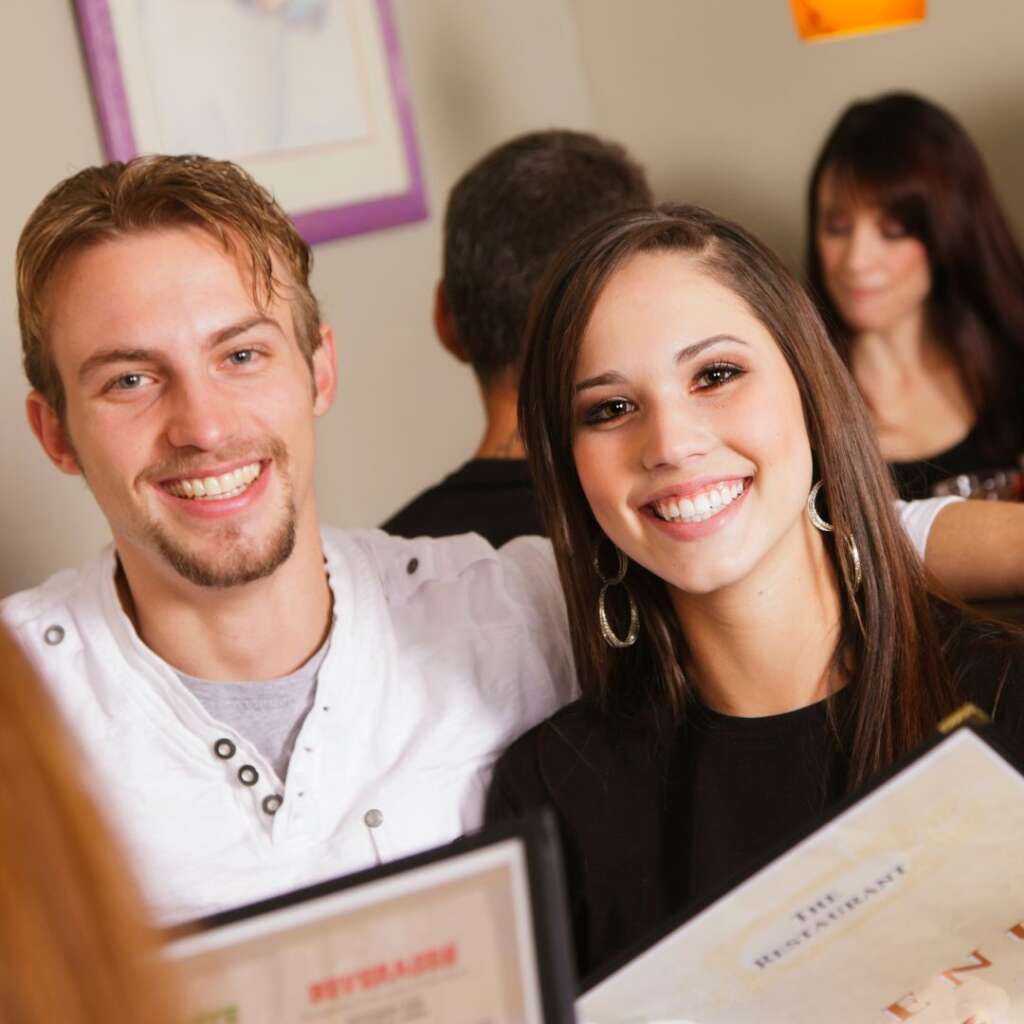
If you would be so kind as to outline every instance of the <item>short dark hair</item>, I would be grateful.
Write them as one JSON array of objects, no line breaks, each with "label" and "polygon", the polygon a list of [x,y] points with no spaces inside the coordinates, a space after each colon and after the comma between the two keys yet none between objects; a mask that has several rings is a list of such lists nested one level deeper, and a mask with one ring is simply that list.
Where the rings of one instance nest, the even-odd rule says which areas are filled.
[{"label": "short dark hair", "polygon": [[558,251],[591,224],[609,214],[651,205],[652,197],[643,168],[629,157],[624,148],[586,133],[552,129],[518,136],[491,151],[461,177],[450,193],[445,219],[443,285],[457,340],[481,380],[486,383],[508,369],[518,371],[530,301],[542,274]]}]

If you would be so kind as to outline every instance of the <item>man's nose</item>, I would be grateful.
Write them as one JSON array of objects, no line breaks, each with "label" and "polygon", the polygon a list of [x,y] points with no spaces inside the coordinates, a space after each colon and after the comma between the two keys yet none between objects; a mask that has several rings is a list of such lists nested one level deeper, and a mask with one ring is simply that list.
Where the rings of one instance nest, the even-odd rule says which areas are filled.
[{"label": "man's nose", "polygon": [[206,451],[213,451],[222,446],[235,435],[237,423],[235,405],[221,396],[211,382],[195,379],[176,383],[170,396],[166,428],[167,441],[175,448],[194,448]]},{"label": "man's nose", "polygon": [[701,419],[685,400],[660,403],[648,407],[643,418],[640,457],[643,468],[648,471],[664,468],[677,468],[685,465],[687,461],[705,453],[711,445],[710,433]]}]

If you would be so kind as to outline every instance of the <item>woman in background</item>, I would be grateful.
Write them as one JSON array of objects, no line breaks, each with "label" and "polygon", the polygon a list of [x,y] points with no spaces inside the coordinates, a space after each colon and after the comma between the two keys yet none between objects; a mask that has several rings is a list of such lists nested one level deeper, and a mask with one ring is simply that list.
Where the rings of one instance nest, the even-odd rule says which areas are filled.
[{"label": "woman in background", "polygon": [[145,919],[133,878],[105,826],[94,800],[85,792],[81,780],[90,776],[69,741],[51,703],[10,636],[0,628],[0,1020],[7,1024],[108,1024],[115,1022],[162,1024],[171,1020],[163,973],[157,962],[157,936]]},{"label": "woman in background", "polygon": [[1024,261],[976,147],[958,123],[938,106],[911,94],[893,93],[849,106],[832,129],[816,161],[808,188],[808,282],[840,351],[867,402],[883,455],[892,467],[901,498],[926,498],[937,481],[962,473],[1015,465],[1024,443]]},{"label": "woman in background", "polygon": [[534,303],[520,398],[520,422],[564,589],[582,698],[519,739],[499,761],[487,802],[491,821],[546,804],[554,808],[561,828],[579,967],[587,973],[689,901],[712,895],[811,822],[832,802],[922,742],[943,716],[971,698],[1012,736],[1024,734],[1020,645],[929,594],[919,561],[896,520],[891,482],[862,402],[806,293],[771,253],[735,225],[694,207],[618,215],[586,233],[557,259]]}]

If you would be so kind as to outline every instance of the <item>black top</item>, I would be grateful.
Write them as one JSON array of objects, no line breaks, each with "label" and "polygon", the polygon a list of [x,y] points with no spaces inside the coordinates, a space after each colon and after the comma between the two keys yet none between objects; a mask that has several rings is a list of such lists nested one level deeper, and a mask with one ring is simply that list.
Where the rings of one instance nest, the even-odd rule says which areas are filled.
[{"label": "black top", "polygon": [[916,500],[930,497],[935,483],[959,475],[1016,466],[1019,453],[1017,449],[1008,451],[1000,458],[995,458],[980,445],[976,428],[972,430],[962,441],[945,451],[924,459],[907,462],[890,462],[889,466],[894,478],[899,497],[906,500]]},{"label": "black top", "polygon": [[526,461],[517,459],[476,459],[469,462],[436,485],[421,494],[381,525],[386,532],[410,538],[420,536],[440,537],[470,532],[477,532],[496,547],[520,535],[545,535]]},{"label": "black top", "polygon": [[[499,760],[488,797],[487,820],[496,821],[544,804],[554,808],[561,832],[577,958],[581,977],[599,967],[689,903],[718,895],[739,882],[764,858],[781,852],[843,794],[846,781],[841,755],[827,725],[824,702],[782,715],[754,719],[729,717],[692,703],[683,724],[658,728],[650,715],[615,719],[578,700],[523,736]],[[1024,658],[1018,650],[1006,676],[1006,650],[975,653],[960,690],[989,712],[996,706],[995,722],[1005,735],[1024,738]],[[836,699],[840,717],[845,701],[842,691]]]}]

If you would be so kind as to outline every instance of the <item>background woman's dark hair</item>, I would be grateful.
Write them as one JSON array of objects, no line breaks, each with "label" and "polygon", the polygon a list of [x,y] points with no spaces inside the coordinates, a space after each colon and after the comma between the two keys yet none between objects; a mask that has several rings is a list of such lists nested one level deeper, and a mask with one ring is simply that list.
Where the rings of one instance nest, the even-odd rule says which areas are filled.
[{"label": "background woman's dark hair", "polygon": [[[599,581],[592,564],[603,535],[583,494],[574,463],[573,381],[583,335],[599,295],[618,267],[640,252],[676,253],[741,297],[779,345],[799,387],[817,474],[824,480],[825,510],[837,532],[826,536],[844,597],[837,665],[852,674],[847,721],[839,722],[833,701],[831,721],[849,756],[851,786],[921,741],[957,700],[932,621],[922,568],[895,515],[893,487],[855,384],[836,353],[807,294],[773,254],[741,228],[697,207],[680,206],[617,215],[588,230],[557,259],[540,286],[531,314],[521,388],[519,419],[566,596],[574,655],[583,695],[611,713],[666,709],[683,719],[692,693],[684,675],[686,644],[662,580],[633,563],[626,577],[640,607],[642,630],[635,647],[613,651],[604,644],[596,623]],[[853,537],[863,565],[863,583],[855,592],[852,567],[834,538]]]},{"label": "background woman's dark hair", "polygon": [[827,291],[816,243],[819,185],[826,169],[839,189],[880,208],[927,248],[931,270],[930,325],[951,348],[978,416],[978,442],[990,457],[1001,461],[1019,450],[1024,440],[1018,435],[1019,405],[1024,387],[1024,258],[999,203],[980,154],[962,127],[943,109],[910,93],[892,93],[849,106],[829,134],[815,163],[808,188],[806,269],[809,287],[844,359],[849,362],[851,336]]}]

